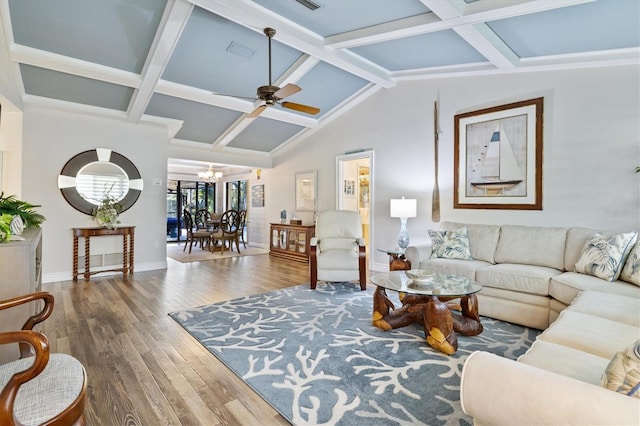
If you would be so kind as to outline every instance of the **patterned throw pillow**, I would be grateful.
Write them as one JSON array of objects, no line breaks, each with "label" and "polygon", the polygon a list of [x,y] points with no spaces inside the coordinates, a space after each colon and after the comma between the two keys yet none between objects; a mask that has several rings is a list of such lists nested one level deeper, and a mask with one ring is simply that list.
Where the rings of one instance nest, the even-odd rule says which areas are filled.
[{"label": "patterned throw pillow", "polygon": [[432,243],[432,249],[431,258],[443,258],[467,260],[472,260],[470,252],[469,241],[466,227],[445,231],[440,231],[428,230],[429,235]]},{"label": "patterned throw pillow", "polygon": [[640,243],[637,243],[631,251],[628,257],[620,277],[623,280],[634,284],[640,286]]},{"label": "patterned throw pillow", "polygon": [[592,275],[608,281],[613,281],[617,280],[621,273],[625,261],[637,238],[637,232],[630,232],[606,236],[600,234],[590,238],[586,243],[583,249],[575,268],[576,272]]},{"label": "patterned throw pillow", "polygon": [[601,384],[607,389],[638,398],[640,398],[640,339],[624,351],[616,353],[608,365],[602,377]]}]

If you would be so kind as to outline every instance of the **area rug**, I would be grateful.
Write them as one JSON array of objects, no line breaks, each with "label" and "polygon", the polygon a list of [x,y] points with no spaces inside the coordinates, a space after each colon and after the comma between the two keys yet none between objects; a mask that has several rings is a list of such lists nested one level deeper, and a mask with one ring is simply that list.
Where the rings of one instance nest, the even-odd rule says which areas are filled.
[{"label": "area rug", "polygon": [[474,337],[458,336],[459,350],[452,356],[445,355],[426,345],[422,326],[414,325],[386,332],[371,325],[373,287],[363,292],[353,283],[333,284],[319,283],[315,292],[306,284],[169,314],[186,330],[294,425],[434,425],[471,424],[472,420],[462,412],[459,399],[460,377],[464,361],[474,350],[485,350],[513,360],[526,351],[539,331],[483,317],[484,332]]},{"label": "area rug", "polygon": [[204,250],[199,247],[193,246],[190,254],[187,247],[186,251],[183,251],[184,243],[180,243],[178,244],[167,244],[167,256],[182,263],[222,259],[232,257],[268,254],[268,250],[250,246],[245,248],[241,246],[241,252],[226,250],[223,255],[219,250],[214,253]]}]

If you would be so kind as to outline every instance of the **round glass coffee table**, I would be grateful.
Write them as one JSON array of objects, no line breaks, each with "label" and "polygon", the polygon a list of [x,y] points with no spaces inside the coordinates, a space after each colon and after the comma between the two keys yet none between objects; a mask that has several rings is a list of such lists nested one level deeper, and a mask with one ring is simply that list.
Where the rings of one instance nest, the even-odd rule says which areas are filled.
[{"label": "round glass coffee table", "polygon": [[[478,303],[476,295],[483,287],[477,283],[465,277],[423,270],[410,270],[408,271],[393,271],[372,276],[371,280],[377,287],[373,297],[373,325],[384,330],[396,329],[414,323],[423,324],[427,343],[435,349],[447,354],[454,354],[458,347],[456,333],[468,336],[479,335],[483,329],[478,312]],[[387,296],[386,290],[398,291],[402,306],[397,309]],[[456,299],[461,299],[459,304],[450,302]]]}]

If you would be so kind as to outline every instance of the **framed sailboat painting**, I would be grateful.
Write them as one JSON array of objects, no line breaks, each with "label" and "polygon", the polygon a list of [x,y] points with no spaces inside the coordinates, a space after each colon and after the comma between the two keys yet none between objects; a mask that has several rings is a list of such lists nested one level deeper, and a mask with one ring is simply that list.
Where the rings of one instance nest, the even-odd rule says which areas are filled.
[{"label": "framed sailboat painting", "polygon": [[543,98],[537,98],[455,115],[454,122],[454,208],[542,210],[543,108]]}]

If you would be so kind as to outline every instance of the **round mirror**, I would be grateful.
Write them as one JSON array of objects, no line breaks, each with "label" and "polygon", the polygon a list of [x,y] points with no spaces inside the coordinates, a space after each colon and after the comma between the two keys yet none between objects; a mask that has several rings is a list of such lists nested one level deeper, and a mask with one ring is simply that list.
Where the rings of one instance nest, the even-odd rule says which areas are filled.
[{"label": "round mirror", "polygon": [[132,162],[122,155],[107,149],[97,149],[83,152],[70,159],[63,168],[58,178],[58,186],[67,202],[78,211],[91,215],[93,210],[105,197],[109,196],[120,202],[124,211],[130,208],[137,200],[143,188],[143,181],[138,170]]}]

